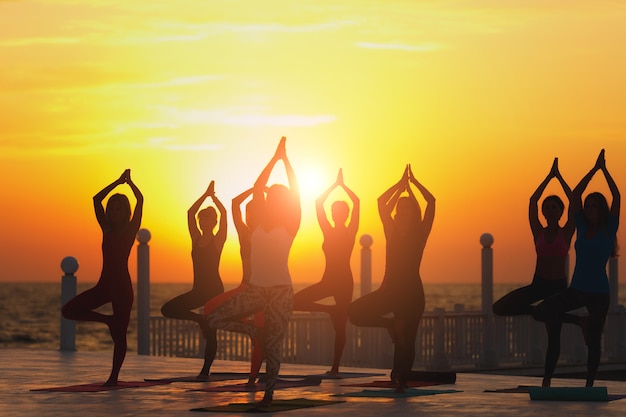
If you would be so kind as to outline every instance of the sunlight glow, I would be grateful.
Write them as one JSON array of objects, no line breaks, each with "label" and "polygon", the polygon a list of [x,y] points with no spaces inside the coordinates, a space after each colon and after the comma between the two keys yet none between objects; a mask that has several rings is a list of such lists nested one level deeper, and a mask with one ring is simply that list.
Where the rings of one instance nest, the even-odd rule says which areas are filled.
[{"label": "sunlight glow", "polygon": [[313,167],[303,167],[298,169],[297,175],[301,194],[301,199],[308,202],[313,201],[330,185],[326,178],[325,172]]}]

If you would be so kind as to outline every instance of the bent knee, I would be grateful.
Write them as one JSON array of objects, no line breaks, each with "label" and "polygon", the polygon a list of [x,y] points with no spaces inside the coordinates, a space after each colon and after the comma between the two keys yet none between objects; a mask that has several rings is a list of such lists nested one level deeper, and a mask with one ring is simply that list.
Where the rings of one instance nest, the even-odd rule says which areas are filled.
[{"label": "bent knee", "polygon": [[76,320],[77,316],[75,310],[71,308],[68,304],[65,304],[62,308],[61,313],[63,317],[69,320]]},{"label": "bent knee", "polygon": [[498,315],[496,316],[501,316],[505,315],[504,312],[504,310],[500,304],[496,302],[492,306],[492,310],[493,314]]},{"label": "bent knee", "polygon": [[547,321],[548,316],[547,315],[547,310],[545,304],[542,302],[536,306],[532,309],[531,314],[534,319],[538,321],[543,322]]}]

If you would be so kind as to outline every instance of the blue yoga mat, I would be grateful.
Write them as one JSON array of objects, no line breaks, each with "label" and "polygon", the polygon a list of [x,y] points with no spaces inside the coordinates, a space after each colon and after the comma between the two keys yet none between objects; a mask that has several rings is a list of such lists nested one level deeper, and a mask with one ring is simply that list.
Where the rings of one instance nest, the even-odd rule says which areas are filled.
[{"label": "blue yoga mat", "polygon": [[609,397],[608,392],[606,387],[529,387],[530,400],[564,401],[592,401],[609,402]]}]

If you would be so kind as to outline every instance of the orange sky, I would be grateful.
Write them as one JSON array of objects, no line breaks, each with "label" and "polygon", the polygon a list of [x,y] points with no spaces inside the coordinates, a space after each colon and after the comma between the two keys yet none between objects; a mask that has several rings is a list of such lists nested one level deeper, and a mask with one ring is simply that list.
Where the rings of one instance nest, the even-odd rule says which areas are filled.
[{"label": "orange sky", "polygon": [[[626,187],[626,94],[625,5],[607,1],[288,1],[93,1],[0,1],[0,173],[4,180],[0,214],[0,281],[60,280],[60,259],[71,254],[79,260],[79,281],[97,281],[101,265],[100,234],[93,212],[91,197],[128,167],[145,196],[143,226],[151,231],[151,277],[154,282],[191,282],[190,244],[186,224],[186,210],[214,179],[218,195],[228,208],[232,197],[249,187],[270,157],[281,135],[287,136],[287,150],[302,184],[303,222],[289,259],[294,281],[317,282],[322,272],[321,234],[314,215],[314,200],[343,167],[345,182],[362,198],[361,232],[374,236],[374,281],[380,281],[384,264],[384,242],[375,199],[400,177],[405,163],[411,163],[416,176],[438,198],[435,222],[423,260],[422,275],[425,282],[480,282],[480,234],[494,234],[495,282],[530,282],[534,268],[534,253],[527,217],[528,198],[549,170],[553,158],[558,155],[563,175],[572,186],[590,169],[600,148],[605,148],[607,164],[619,186]],[[240,272],[236,234],[231,222],[221,267],[224,281],[239,282]],[[595,178],[589,189],[607,191],[601,178]],[[358,281],[359,247],[353,254],[353,271]],[[133,251],[130,272],[136,276]],[[559,192],[554,183],[547,192]]]}]

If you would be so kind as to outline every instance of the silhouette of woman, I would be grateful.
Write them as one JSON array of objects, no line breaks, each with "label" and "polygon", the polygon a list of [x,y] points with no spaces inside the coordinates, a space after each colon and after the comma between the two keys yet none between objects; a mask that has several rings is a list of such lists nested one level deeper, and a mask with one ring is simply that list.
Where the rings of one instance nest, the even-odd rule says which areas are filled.
[{"label": "silhouette of woman", "polygon": [[[324,272],[321,281],[298,292],[294,297],[294,310],[303,311],[319,311],[329,313],[335,330],[334,356],[332,366],[328,374],[332,376],[338,376],[339,370],[339,365],[346,341],[347,310],[352,300],[353,290],[353,277],[350,265],[350,258],[354,245],[359,222],[360,204],[359,200],[355,193],[344,184],[342,172],[340,169],[336,182],[320,195],[316,201],[317,218],[323,233],[324,239],[322,247],[326,260]],[[350,216],[350,206],[344,201],[335,201],[331,207],[334,228],[330,223],[326,215],[324,204],[331,192],[338,187],[342,188],[352,201],[353,208]],[[335,305],[320,304],[315,302],[330,296],[334,297]],[[351,221],[346,225],[349,216]]]},{"label": "silhouette of woman", "polygon": [[[201,314],[190,311],[202,307],[209,299],[225,292],[219,272],[219,264],[223,247],[227,236],[227,222],[226,209],[216,196],[214,190],[214,181],[211,181],[206,191],[189,209],[187,215],[189,232],[192,243],[192,256],[194,277],[192,289],[188,292],[174,298],[163,305],[161,311],[164,317],[195,321],[199,324],[205,338],[204,364],[197,378],[208,380],[211,366],[215,357],[217,349],[217,343],[216,330],[209,327]],[[198,212],[202,204],[209,196],[219,211],[219,226],[214,235],[213,232],[218,222],[216,209],[212,207],[208,207]]]},{"label": "silhouette of woman", "polygon": [[[255,209],[259,202],[251,201],[246,204],[246,220],[244,221],[241,210],[241,206],[246,199],[253,193],[253,187],[236,196],[232,201],[232,215],[235,227],[237,231],[240,247],[240,253],[242,264],[242,280],[239,286],[231,290],[212,298],[205,304],[204,309],[205,315],[209,314],[219,306],[234,296],[248,287],[250,278],[251,233],[258,223],[258,214]],[[263,347],[253,338],[253,349],[251,357],[251,369],[247,385],[254,385],[262,363],[263,357]],[[251,323],[259,327],[264,326],[264,318],[263,311],[254,313],[254,317],[251,322],[248,318],[240,319],[245,323]]]},{"label": "silhouette of woman", "polygon": [[[271,405],[275,385],[280,367],[280,348],[293,307],[293,291],[291,278],[288,267],[288,257],[293,240],[300,226],[301,214],[299,189],[295,175],[286,154],[285,140],[283,136],[273,157],[261,173],[254,185],[253,194],[253,204],[258,204],[258,223],[254,228],[251,235],[250,278],[248,287],[220,306],[206,317],[211,327],[249,334],[263,344],[266,361],[266,370],[267,378],[264,397],[257,405],[262,406]],[[279,160],[283,160],[289,183],[289,188],[279,184],[271,185],[265,197],[265,188],[272,170]],[[259,327],[251,323],[243,323],[240,319],[262,310],[266,321],[264,327]]]},{"label": "silhouette of woman", "polygon": [[[392,372],[392,380],[398,380],[397,392],[404,392],[406,382],[414,361],[415,353],[415,340],[420,320],[425,308],[424,292],[419,270],[424,249],[433,224],[435,209],[435,198],[423,185],[416,180],[408,164],[402,178],[379,197],[378,206],[386,240],[386,261],[383,281],[379,289],[356,300],[349,307],[349,319],[355,326],[382,327],[388,329],[394,342],[394,360]],[[426,201],[427,205],[422,219],[420,206],[409,184],[415,185]],[[383,317],[389,313],[393,313],[393,318]],[[409,196],[400,196],[405,190]],[[392,215],[395,208],[395,216]]]},{"label": "silhouette of woman", "polygon": [[[572,192],[569,215],[574,218],[577,234],[575,245],[576,259],[572,280],[568,288],[548,298],[533,309],[533,315],[537,320],[549,323],[567,322],[577,324],[582,328],[588,347],[586,387],[593,387],[601,356],[601,343],[603,329],[610,303],[609,284],[606,268],[609,257],[616,256],[616,237],[619,224],[620,202],[620,193],[606,166],[604,148],[600,153],[593,168],[584,176]],[[582,204],[582,195],[592,178],[599,170],[603,173],[612,196],[612,202],[610,208],[604,195],[597,192],[590,193]],[[575,316],[566,312],[585,306],[588,311],[589,317]]]},{"label": "silhouette of woman", "polygon": [[[494,314],[501,316],[530,315],[533,309],[533,304],[567,288],[567,270],[566,265],[568,252],[575,229],[574,220],[570,215],[562,228],[559,223],[565,208],[563,201],[557,195],[551,195],[545,198],[542,204],[542,213],[546,221],[546,228],[541,224],[538,214],[538,201],[552,179],[557,179],[561,185],[569,201],[572,191],[561,175],[558,168],[558,158],[555,158],[551,170],[532,195],[529,204],[529,221],[535,245],[537,256],[534,276],[531,284],[513,291],[507,294],[494,303],[492,307]],[[549,387],[560,353],[560,343],[561,323],[547,323],[546,328],[548,335],[548,346],[546,352],[542,386]]]},{"label": "silhouette of woman", "polygon": [[[143,195],[131,179],[130,170],[126,169],[119,178],[104,188],[93,197],[95,215],[103,233],[102,245],[103,263],[100,278],[94,287],[74,297],[63,306],[62,313],[65,318],[72,320],[100,322],[108,326],[114,345],[112,369],[105,386],[117,386],[119,373],[127,350],[127,341],[126,337],[134,296],[130,275],[128,269],[128,258],[141,223],[143,204]],[[136,198],[136,204],[131,218],[130,202],[125,195],[116,193],[109,198],[105,210],[102,204],[105,197],[118,186],[127,183]],[[112,303],[112,316],[93,311],[107,303]]]}]

